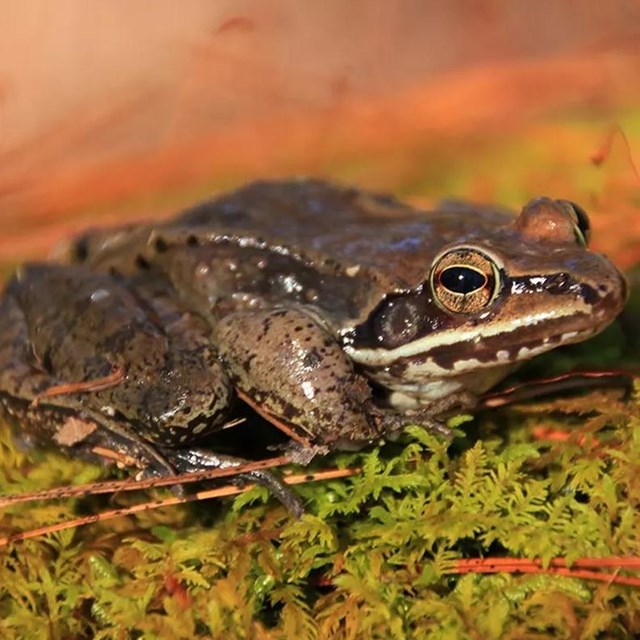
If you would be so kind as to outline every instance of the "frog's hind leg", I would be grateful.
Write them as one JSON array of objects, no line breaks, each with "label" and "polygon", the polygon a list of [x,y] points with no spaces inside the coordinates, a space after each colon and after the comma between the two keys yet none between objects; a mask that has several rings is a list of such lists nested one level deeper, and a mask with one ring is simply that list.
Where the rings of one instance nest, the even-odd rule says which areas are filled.
[{"label": "frog's hind leg", "polygon": [[173,475],[176,471],[172,464],[156,447],[137,438],[132,434],[128,434],[117,424],[118,433],[109,429],[109,425],[105,425],[105,419],[90,412],[82,412],[63,406],[64,401],[51,405],[37,404],[4,397],[0,399],[0,417],[4,417],[12,428],[14,438],[19,445],[26,450],[38,447],[53,447],[75,457],[96,464],[116,464],[121,467],[132,468],[141,470],[152,469],[155,475]]},{"label": "frog's hind leg", "polygon": [[12,291],[16,283],[14,278],[9,284],[0,302],[0,392],[8,397],[33,399],[36,395],[52,384],[51,379],[36,355],[29,337],[28,326],[22,310]]},{"label": "frog's hind leg", "polygon": [[28,325],[23,312],[13,292],[18,283],[15,277],[9,284],[0,302],[0,416],[12,425],[17,440],[26,448],[40,444],[50,444],[63,426],[66,416],[53,409],[41,407],[35,411],[31,403],[48,388],[54,386],[56,382],[47,371],[35,352],[29,337]]},{"label": "frog's hind leg", "polygon": [[218,322],[214,330],[220,354],[241,397],[296,442],[301,463],[318,454],[334,449],[358,449],[378,439],[386,432],[401,428],[403,420],[399,414],[383,411],[375,406],[368,381],[354,371],[353,365],[334,337],[303,309],[289,308],[267,311],[239,312],[226,316]]},{"label": "frog's hind leg", "polygon": [[22,284],[18,276],[9,282],[0,300],[0,414],[12,427],[17,440],[25,447],[40,446],[52,446],[65,450],[70,454],[93,460],[108,459],[125,464],[135,458],[166,474],[172,474],[175,470],[155,447],[143,441],[132,432],[109,417],[79,402],[75,393],[63,393],[47,396],[47,391],[65,386],[63,381],[53,375],[37,352],[30,337],[30,319],[26,317],[17,295]]},{"label": "frog's hind leg", "polygon": [[[251,461],[230,455],[219,454],[209,450],[194,448],[174,450],[163,449],[163,452],[180,473],[187,473],[201,471],[208,468],[215,469],[225,469],[238,467]],[[241,472],[231,478],[231,482],[242,485],[249,483],[255,483],[267,488],[271,495],[277,498],[296,518],[300,518],[304,513],[304,506],[299,497],[280,479],[274,474],[267,470],[256,470],[247,472]]]}]

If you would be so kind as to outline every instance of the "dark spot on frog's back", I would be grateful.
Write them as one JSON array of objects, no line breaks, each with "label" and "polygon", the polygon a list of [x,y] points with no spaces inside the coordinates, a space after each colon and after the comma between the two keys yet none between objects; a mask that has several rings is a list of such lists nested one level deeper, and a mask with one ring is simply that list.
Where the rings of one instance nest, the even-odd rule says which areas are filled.
[{"label": "dark spot on frog's back", "polygon": [[73,247],[72,258],[73,261],[82,263],[86,261],[89,254],[88,239],[86,236],[78,239],[75,243]]},{"label": "dark spot on frog's back", "polygon": [[141,255],[137,255],[135,259],[135,264],[138,269],[143,270],[145,271],[150,269],[150,264],[146,258]]},{"label": "dark spot on frog's back", "polygon": [[157,253],[164,253],[169,249],[168,245],[165,240],[161,237],[157,237],[154,242],[154,247]]}]

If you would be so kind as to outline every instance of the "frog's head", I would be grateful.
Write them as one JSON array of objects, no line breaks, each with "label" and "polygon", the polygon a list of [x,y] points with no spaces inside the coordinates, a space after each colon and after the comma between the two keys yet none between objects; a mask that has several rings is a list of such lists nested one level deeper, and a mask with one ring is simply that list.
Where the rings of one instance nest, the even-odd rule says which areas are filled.
[{"label": "frog's head", "polygon": [[345,347],[354,361],[363,366],[370,376],[384,386],[417,398],[426,403],[461,391],[482,392],[506,375],[515,364],[562,345],[581,341],[604,329],[620,313],[626,298],[626,286],[623,276],[606,258],[588,250],[589,222],[584,210],[569,201],[538,198],[528,203],[513,222],[471,235],[467,234],[444,247],[433,257],[427,276],[419,287],[385,296],[365,321],[345,335]]}]

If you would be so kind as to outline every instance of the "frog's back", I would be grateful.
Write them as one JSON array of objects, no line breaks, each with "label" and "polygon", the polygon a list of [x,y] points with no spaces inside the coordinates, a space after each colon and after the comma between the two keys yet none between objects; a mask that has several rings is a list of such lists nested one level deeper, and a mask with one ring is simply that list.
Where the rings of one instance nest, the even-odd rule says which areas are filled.
[{"label": "frog's back", "polygon": [[191,228],[212,235],[228,235],[237,239],[247,238],[289,251],[293,254],[307,256],[312,260],[331,260],[349,273],[357,267],[389,283],[396,282],[398,288],[415,285],[424,280],[428,266],[435,253],[448,243],[474,238],[481,215],[483,227],[504,225],[510,218],[504,212],[452,202],[437,211],[421,211],[399,201],[390,195],[367,192],[316,179],[290,179],[276,181],[257,181],[228,194],[189,209],[169,223],[169,228]]},{"label": "frog's back", "polygon": [[162,272],[189,307],[204,315],[213,313],[217,316],[251,305],[265,307],[291,304],[313,305],[333,327],[342,328],[362,322],[387,295],[419,287],[428,279],[433,258],[449,244],[482,239],[503,226],[510,217],[493,209],[452,202],[436,211],[421,211],[390,197],[318,180],[290,179],[275,181],[258,181],[187,210],[164,224],[139,225],[112,230],[88,232],[70,247],[70,259],[95,269],[125,277],[146,278],[149,269]]}]

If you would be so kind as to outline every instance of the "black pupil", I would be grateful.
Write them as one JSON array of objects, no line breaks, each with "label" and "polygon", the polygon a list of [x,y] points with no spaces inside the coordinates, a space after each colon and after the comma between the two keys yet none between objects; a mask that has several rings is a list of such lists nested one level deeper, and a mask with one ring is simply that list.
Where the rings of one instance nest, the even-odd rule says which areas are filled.
[{"label": "black pupil", "polygon": [[486,276],[480,272],[470,268],[458,266],[455,266],[444,269],[439,276],[440,284],[450,291],[459,294],[468,294],[482,288],[486,282]]}]

